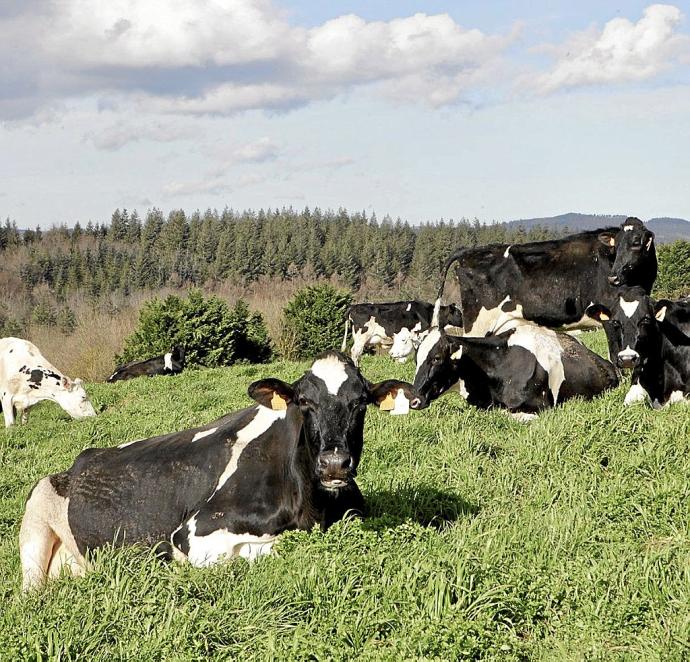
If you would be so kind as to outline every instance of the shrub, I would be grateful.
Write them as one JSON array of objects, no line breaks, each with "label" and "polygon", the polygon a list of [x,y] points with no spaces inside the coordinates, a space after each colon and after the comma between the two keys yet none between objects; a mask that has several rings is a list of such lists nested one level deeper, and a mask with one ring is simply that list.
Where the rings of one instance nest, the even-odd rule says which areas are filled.
[{"label": "shrub", "polygon": [[690,242],[680,240],[672,243],[658,246],[657,251],[659,266],[659,270],[653,293],[655,297],[659,298],[663,297],[676,298],[690,293]]},{"label": "shrub", "polygon": [[59,310],[57,314],[56,321],[58,327],[61,332],[67,334],[71,334],[75,329],[77,325],[76,315],[69,306],[65,306]]},{"label": "shrub", "polygon": [[140,312],[138,326],[134,333],[126,339],[122,355],[116,357],[117,363],[143,359],[169,351],[175,345],[181,345],[186,349],[186,365],[213,367],[229,365],[240,361],[261,362],[270,358],[271,350],[267,332],[260,314],[250,312],[248,306],[241,300],[232,308],[223,300],[215,296],[204,297],[200,290],[192,289],[186,299],[171,294],[163,300],[154,299],[146,303]]},{"label": "shrub", "polygon": [[41,326],[55,326],[57,321],[57,314],[53,306],[48,301],[41,301],[35,305],[31,313],[31,323]]},{"label": "shrub", "polygon": [[301,288],[283,310],[283,333],[292,340],[283,350],[287,350],[287,358],[307,358],[327,349],[339,348],[342,338],[344,318],[351,301],[351,295],[328,284],[321,284]]}]

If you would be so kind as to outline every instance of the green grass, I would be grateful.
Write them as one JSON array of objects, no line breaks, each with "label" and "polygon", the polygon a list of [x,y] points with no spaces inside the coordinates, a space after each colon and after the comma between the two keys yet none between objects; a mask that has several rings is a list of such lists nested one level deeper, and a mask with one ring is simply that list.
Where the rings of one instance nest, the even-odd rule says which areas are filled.
[{"label": "green grass", "polygon": [[[656,412],[642,407],[622,408],[625,385],[592,402],[575,401],[544,414],[529,426],[516,423],[500,412],[475,410],[451,394],[424,411],[397,418],[371,408],[368,415],[359,483],[371,510],[367,520],[340,523],[325,534],[318,531],[285,534],[274,554],[251,565],[242,560],[205,570],[157,562],[149,553],[133,550],[97,553],[94,570],[83,579],[59,579],[38,595],[21,596],[17,543],[19,522],[28,490],[39,477],[68,467],[82,448],[104,446],[200,424],[249,404],[245,387],[260,376],[298,377],[307,364],[283,363],[191,372],[175,377],[88,387],[100,415],[92,421],[72,422],[52,403],[36,407],[28,426],[0,434],[0,659],[164,660],[247,659],[544,659],[682,660],[690,658],[690,411],[682,405]],[[410,378],[414,367],[366,356],[362,370],[372,381],[390,377]],[[585,335],[585,342],[604,352],[605,339],[601,333]]]}]

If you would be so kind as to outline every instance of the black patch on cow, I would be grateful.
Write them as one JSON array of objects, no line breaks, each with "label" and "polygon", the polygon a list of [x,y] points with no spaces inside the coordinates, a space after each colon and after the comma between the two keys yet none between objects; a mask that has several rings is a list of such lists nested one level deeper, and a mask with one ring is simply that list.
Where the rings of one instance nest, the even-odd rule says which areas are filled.
[{"label": "black patch on cow", "polygon": [[507,301],[501,305],[501,310],[505,312],[511,312],[515,310],[517,305],[516,302],[511,299],[511,300]]},{"label": "black patch on cow", "polygon": [[61,473],[49,476],[49,480],[56,493],[61,497],[67,497],[69,493],[69,484],[70,482],[69,475],[66,471]]},{"label": "black patch on cow", "polygon": [[571,316],[575,316],[578,309],[577,304],[574,298],[567,298],[565,301],[565,309],[566,315]]},{"label": "black patch on cow", "polygon": [[52,378],[56,380],[56,382],[60,383],[62,378],[61,375],[49,370],[44,370],[43,372],[46,377]]}]

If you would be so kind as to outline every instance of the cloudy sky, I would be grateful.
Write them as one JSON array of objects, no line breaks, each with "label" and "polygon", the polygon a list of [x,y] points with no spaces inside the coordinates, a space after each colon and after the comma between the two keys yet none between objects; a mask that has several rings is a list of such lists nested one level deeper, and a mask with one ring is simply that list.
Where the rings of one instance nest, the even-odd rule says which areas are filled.
[{"label": "cloudy sky", "polygon": [[115,207],[173,209],[341,206],[411,220],[475,217],[488,222],[576,211],[690,218],[690,5],[606,0],[557,1],[383,0],[0,0],[0,216],[14,218],[21,227],[107,220]]}]

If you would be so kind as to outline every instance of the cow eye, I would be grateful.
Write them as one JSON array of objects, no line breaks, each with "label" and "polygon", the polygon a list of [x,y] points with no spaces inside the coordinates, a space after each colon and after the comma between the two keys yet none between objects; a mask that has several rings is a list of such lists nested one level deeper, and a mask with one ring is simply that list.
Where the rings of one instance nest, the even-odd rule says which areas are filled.
[{"label": "cow eye", "polygon": [[314,403],[304,396],[300,396],[298,400],[298,404],[301,410],[306,411],[311,411],[314,407]]},{"label": "cow eye", "polygon": [[622,327],[621,323],[617,320],[612,320],[611,323],[612,324],[614,328],[618,329]]},{"label": "cow eye", "polygon": [[643,325],[648,325],[652,324],[654,320],[653,320],[651,316],[647,315],[643,317],[640,323]]}]

